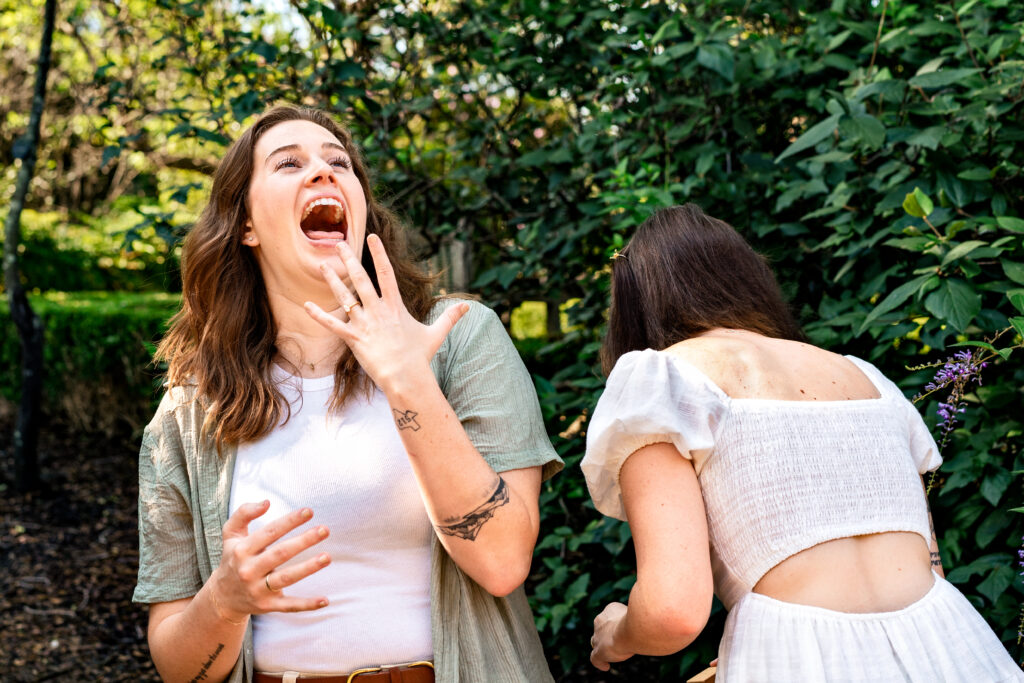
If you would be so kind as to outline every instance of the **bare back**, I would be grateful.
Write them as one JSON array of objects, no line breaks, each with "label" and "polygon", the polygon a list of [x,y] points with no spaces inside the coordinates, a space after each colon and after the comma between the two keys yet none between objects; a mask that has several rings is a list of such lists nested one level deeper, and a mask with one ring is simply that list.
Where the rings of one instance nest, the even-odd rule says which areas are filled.
[{"label": "bare back", "polygon": [[[923,596],[933,584],[928,544],[918,533],[888,532],[830,540],[796,553],[769,570],[754,587],[753,591],[784,601],[821,607],[844,612],[884,612],[902,608]],[[747,331],[718,329],[675,345],[666,350],[696,367],[733,399],[762,399],[784,401],[838,401],[872,399],[879,396],[878,388],[851,362],[842,356],[804,343],[769,338]]]}]

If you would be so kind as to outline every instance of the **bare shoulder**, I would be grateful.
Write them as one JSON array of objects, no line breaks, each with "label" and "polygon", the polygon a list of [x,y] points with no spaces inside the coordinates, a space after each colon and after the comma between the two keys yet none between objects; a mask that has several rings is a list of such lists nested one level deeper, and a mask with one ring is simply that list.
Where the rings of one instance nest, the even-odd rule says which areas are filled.
[{"label": "bare shoulder", "polygon": [[772,338],[742,330],[713,330],[708,333],[676,344],[664,351],[697,368],[726,393],[735,398],[764,398],[786,400],[835,400],[874,397],[877,391],[866,376],[847,359],[836,353],[802,342]]}]

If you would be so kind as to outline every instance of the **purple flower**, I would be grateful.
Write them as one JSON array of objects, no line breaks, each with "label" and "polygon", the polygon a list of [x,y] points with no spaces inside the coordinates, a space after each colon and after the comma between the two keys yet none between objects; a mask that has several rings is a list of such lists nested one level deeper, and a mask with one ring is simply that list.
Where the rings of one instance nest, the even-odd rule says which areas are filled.
[{"label": "purple flower", "polygon": [[937,412],[940,422],[938,426],[941,436],[940,450],[944,448],[950,435],[957,425],[958,416],[966,411],[966,405],[963,399],[968,386],[972,381],[981,385],[981,372],[988,364],[970,350],[962,350],[949,357],[937,371],[931,382],[924,386],[927,393],[950,387],[950,393],[946,400],[938,404]]}]

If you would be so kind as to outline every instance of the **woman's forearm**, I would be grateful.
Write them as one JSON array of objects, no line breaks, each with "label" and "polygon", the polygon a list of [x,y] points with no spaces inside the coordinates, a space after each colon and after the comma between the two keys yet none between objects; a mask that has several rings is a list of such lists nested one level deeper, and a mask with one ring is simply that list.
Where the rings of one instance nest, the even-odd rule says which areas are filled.
[{"label": "woman's forearm", "polygon": [[538,499],[540,482],[539,468],[511,471],[498,476],[473,445],[439,387],[429,367],[425,366],[422,370],[391,379],[383,389],[391,405],[392,414],[420,486],[428,513],[441,541],[454,561],[489,592],[503,596],[518,587],[527,577],[539,527]]},{"label": "woman's forearm", "polygon": [[662,656],[675,653],[691,644],[701,632],[706,624],[706,615],[710,610],[710,605],[684,606],[676,605],[658,596],[656,590],[653,595],[645,591],[645,586],[639,582],[633,586],[625,616],[620,620],[614,633],[614,640],[616,647],[638,655]]},{"label": "woman's forearm", "polygon": [[220,610],[214,601],[212,587],[209,582],[190,600],[151,606],[150,614],[149,645],[154,663],[163,680],[170,683],[202,681],[211,683],[226,680],[235,665],[242,647],[249,617],[245,615],[229,615]]}]

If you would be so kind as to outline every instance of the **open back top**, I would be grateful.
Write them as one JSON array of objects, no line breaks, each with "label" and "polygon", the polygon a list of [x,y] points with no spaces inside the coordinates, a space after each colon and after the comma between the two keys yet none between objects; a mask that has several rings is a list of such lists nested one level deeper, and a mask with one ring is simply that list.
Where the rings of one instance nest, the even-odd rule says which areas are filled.
[{"label": "open back top", "polygon": [[596,508],[604,514],[625,520],[618,475],[627,457],[644,446],[661,442],[671,443],[694,464],[706,508],[715,591],[727,609],[752,588],[768,570],[793,554],[826,541],[849,536],[894,531],[911,531],[930,541],[927,507],[919,475],[942,464],[936,445],[914,405],[870,363],[847,355],[878,389],[879,398],[831,401],[731,398],[697,368],[671,353],[648,350],[627,353],[617,361],[588,427],[586,455],[581,465]]}]

